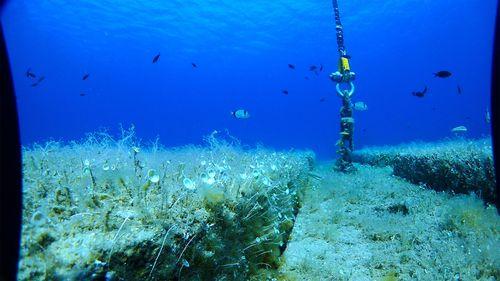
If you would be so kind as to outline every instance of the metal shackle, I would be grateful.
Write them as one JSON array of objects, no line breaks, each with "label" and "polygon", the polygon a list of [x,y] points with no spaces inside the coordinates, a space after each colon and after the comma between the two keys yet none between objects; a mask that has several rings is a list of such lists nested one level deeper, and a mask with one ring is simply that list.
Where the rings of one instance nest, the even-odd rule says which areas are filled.
[{"label": "metal shackle", "polygon": [[[348,81],[349,87],[346,93],[348,97],[350,97],[354,94],[355,90],[355,87],[353,81],[349,82]],[[343,83],[337,83],[336,88],[337,94],[342,97],[344,96],[344,92],[342,90],[340,86]]]}]

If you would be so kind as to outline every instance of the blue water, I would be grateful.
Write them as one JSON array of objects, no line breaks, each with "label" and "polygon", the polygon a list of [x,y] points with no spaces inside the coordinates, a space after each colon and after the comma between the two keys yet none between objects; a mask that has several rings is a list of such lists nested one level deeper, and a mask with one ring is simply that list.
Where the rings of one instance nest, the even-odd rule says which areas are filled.
[{"label": "blue water", "polygon": [[[334,94],[334,85],[328,78],[328,72],[336,71],[337,57],[331,1],[294,0],[254,1],[230,0],[108,1],[44,1],[12,0],[3,11],[2,20],[12,66],[19,110],[22,142],[26,144],[49,139],[64,140],[81,139],[85,133],[104,127],[115,133],[120,123],[126,127],[134,123],[138,136],[146,140],[159,136],[163,145],[174,146],[202,142],[202,137],[215,130],[226,130],[245,144],[261,144],[279,149],[312,148],[321,159],[334,157],[340,101]],[[367,102],[368,111],[356,112],[355,142],[356,146],[390,144],[418,140],[435,140],[452,136],[449,129],[464,124],[469,130],[468,137],[479,137],[489,134],[489,126],[484,119],[489,100],[493,28],[496,6],[495,0],[375,0],[339,0],[348,52],[352,55],[352,68],[358,75],[354,100]],[[30,87],[31,82],[24,74],[30,66],[34,73],[47,77],[38,87]],[[252,117],[247,120],[236,120],[229,112],[239,108],[247,109]],[[449,69],[454,75],[448,79],[433,79],[433,72]],[[410,92],[423,89],[426,84],[430,88],[427,96],[421,99],[412,96]],[[307,69],[313,64],[325,66],[325,71],[316,76]],[[159,51],[161,56],[157,64],[150,63]],[[296,70],[288,70],[287,63],[296,64]],[[457,95],[457,83],[461,85],[463,93]],[[89,80],[82,81],[83,74],[89,72]],[[284,88],[290,92],[287,96],[280,93]],[[192,61],[199,66],[194,70]]]}]

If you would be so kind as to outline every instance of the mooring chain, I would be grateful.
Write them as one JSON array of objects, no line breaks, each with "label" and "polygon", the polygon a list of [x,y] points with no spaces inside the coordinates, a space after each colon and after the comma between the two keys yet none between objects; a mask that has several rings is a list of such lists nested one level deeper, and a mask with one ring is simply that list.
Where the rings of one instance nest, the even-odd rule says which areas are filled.
[{"label": "mooring chain", "polygon": [[340,14],[337,0],[332,0],[336,29],[337,47],[339,54],[339,63],[338,70],[330,75],[330,77],[333,81],[337,83],[336,89],[339,96],[343,96],[345,91],[342,90],[340,84],[348,84],[347,92],[351,97],[354,93],[355,89],[353,82],[351,82],[355,80],[355,73],[350,70],[350,66],[349,61],[350,57],[347,53],[344,43],[343,26],[340,19]]},{"label": "mooring chain", "polygon": [[[336,88],[337,95],[342,99],[342,106],[340,110],[340,138],[337,142],[338,149],[337,152],[341,157],[337,160],[336,168],[341,171],[347,172],[355,170],[354,166],[352,164],[353,137],[354,127],[354,119],[352,114],[353,110],[352,105],[351,98],[355,91],[355,87],[353,82],[355,79],[355,73],[351,71],[349,61],[350,57],[347,53],[344,43],[343,27],[340,18],[340,14],[337,0],[333,0],[333,9],[335,21],[336,36],[337,40],[337,45],[339,56],[338,70],[330,75],[331,80],[337,83]],[[346,85],[345,89],[343,89],[342,85]]]}]

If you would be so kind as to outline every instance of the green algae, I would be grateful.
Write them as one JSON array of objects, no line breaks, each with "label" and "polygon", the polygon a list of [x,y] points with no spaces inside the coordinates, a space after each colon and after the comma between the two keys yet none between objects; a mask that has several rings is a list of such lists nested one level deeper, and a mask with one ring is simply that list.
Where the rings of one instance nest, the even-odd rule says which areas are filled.
[{"label": "green algae", "polygon": [[54,142],[24,148],[24,202],[22,247],[19,275],[20,280],[197,280],[240,280],[250,278],[259,272],[278,268],[283,251],[292,229],[303,192],[309,185],[309,173],[314,156],[311,152],[284,153],[262,149],[246,150],[218,139],[212,134],[208,139],[208,147],[187,147],[167,149],[156,146],[141,146],[129,131],[120,139],[116,140],[104,134],[93,134],[86,141],[66,144]]}]

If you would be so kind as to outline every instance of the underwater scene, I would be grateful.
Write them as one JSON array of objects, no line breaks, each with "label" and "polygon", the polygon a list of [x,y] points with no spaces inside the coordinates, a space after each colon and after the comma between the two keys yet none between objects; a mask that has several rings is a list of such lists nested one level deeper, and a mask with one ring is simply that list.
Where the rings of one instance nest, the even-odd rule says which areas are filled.
[{"label": "underwater scene", "polygon": [[23,225],[18,280],[291,280],[351,280],[355,281],[434,280],[500,280],[500,222],[491,137],[490,90],[496,0],[332,0],[218,0],[101,0],[10,0],[0,12],[16,91],[22,145],[23,175]]}]

